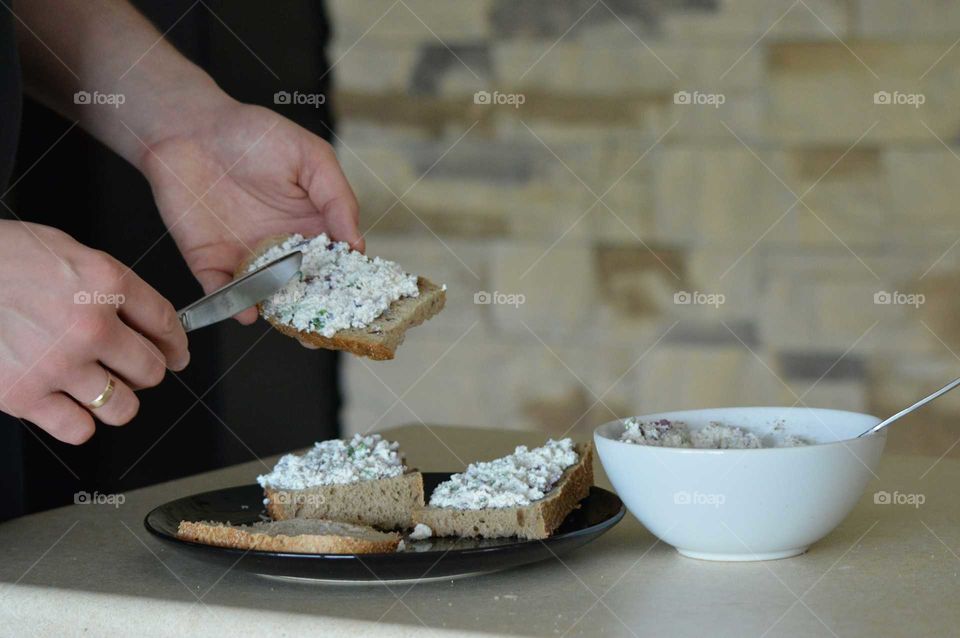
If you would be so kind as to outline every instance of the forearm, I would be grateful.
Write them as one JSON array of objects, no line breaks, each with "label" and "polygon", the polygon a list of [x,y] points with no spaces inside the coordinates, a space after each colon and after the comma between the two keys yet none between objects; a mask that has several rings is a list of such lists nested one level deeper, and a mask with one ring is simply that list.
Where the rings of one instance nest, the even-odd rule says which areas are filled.
[{"label": "forearm", "polygon": [[[18,38],[27,92],[66,116],[78,120],[84,128],[134,165],[140,167],[146,150],[144,145],[175,133],[178,128],[195,123],[229,99],[204,72],[176,51],[146,19],[124,0],[20,0],[13,6],[18,18]],[[82,90],[92,96],[90,103],[76,103],[74,96]]]}]

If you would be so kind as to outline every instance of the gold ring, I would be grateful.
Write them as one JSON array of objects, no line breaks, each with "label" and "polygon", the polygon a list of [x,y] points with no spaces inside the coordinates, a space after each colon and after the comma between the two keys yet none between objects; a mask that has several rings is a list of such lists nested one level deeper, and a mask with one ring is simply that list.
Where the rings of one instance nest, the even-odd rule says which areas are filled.
[{"label": "gold ring", "polygon": [[113,377],[107,372],[107,384],[105,388],[98,397],[84,406],[92,410],[101,407],[107,403],[112,396],[115,388],[115,383]]}]

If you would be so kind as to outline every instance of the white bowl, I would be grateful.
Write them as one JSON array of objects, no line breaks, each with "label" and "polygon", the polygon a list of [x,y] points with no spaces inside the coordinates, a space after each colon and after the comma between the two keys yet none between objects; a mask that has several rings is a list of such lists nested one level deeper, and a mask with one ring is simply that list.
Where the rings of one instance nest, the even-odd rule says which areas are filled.
[{"label": "white bowl", "polygon": [[599,456],[611,483],[632,514],[653,533],[686,556],[707,560],[728,561],[770,560],[798,555],[835,528],[858,502],[879,461],[886,438],[885,432],[860,438],[855,437],[880,421],[875,416],[828,409],[747,407],[657,413],[637,418],[644,420],[684,421],[692,431],[715,421],[748,429],[762,438],[781,422],[786,432],[817,442],[803,447],[723,450],[653,447],[619,441],[625,427],[621,419],[598,427],[593,435]]}]

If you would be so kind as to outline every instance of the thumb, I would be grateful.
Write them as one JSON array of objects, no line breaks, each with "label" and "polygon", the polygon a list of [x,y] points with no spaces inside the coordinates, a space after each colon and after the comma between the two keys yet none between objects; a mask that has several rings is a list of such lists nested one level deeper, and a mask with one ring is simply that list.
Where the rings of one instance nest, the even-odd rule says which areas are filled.
[{"label": "thumb", "polygon": [[364,248],[364,240],[359,230],[359,208],[357,200],[331,146],[318,138],[310,140],[310,144],[303,154],[304,164],[301,168],[301,185],[307,192],[311,202],[323,218],[332,239],[346,242],[354,249],[362,252]]}]

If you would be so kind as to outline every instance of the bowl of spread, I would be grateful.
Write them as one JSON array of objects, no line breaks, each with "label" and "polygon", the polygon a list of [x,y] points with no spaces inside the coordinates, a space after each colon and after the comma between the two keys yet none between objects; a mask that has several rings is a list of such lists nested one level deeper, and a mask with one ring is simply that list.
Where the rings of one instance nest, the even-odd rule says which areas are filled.
[{"label": "bowl of spread", "polygon": [[840,524],[860,499],[879,462],[886,438],[884,431],[857,439],[858,435],[881,421],[875,416],[845,411],[799,407],[744,407],[668,412],[615,420],[597,428],[594,437],[599,458],[615,490],[629,509],[650,531],[688,557],[720,561],[770,560],[800,555]]}]

